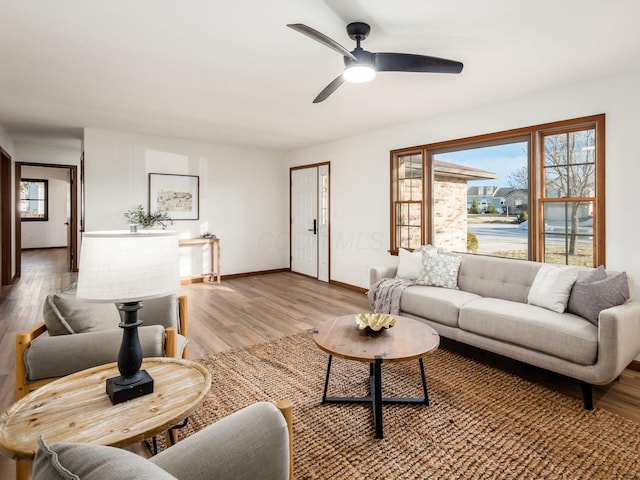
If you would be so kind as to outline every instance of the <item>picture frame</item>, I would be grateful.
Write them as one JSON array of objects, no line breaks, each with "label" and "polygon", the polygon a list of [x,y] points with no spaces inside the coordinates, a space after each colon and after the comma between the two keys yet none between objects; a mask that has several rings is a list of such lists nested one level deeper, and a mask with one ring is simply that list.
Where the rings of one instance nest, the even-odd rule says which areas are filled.
[{"label": "picture frame", "polygon": [[149,196],[148,200],[149,212],[166,212],[173,221],[180,220],[199,220],[199,176],[153,173],[149,173]]}]

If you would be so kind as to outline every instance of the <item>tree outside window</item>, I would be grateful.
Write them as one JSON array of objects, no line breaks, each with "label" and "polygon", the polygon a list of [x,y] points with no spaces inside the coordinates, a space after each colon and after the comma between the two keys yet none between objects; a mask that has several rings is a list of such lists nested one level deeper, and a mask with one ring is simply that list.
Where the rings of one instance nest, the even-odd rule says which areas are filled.
[{"label": "tree outside window", "polygon": [[[566,265],[596,266],[605,264],[605,239],[604,114],[585,117],[391,151],[391,253],[396,253],[399,248],[415,248],[419,245],[430,244],[453,251],[531,260]],[[470,251],[469,237],[476,239]]]}]

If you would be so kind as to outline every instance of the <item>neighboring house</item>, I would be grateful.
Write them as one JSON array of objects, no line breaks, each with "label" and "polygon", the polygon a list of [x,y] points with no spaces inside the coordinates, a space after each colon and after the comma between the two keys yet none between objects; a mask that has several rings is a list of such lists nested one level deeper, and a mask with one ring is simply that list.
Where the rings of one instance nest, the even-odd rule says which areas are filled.
[{"label": "neighboring house", "polygon": [[470,186],[467,191],[467,208],[469,211],[474,200],[477,202],[480,213],[485,213],[489,204],[493,204],[497,212],[502,214],[515,215],[528,210],[528,191],[525,189],[516,189],[509,187],[483,186]]},{"label": "neighboring house", "polygon": [[528,212],[528,189],[514,189],[509,187],[507,188],[502,188],[497,192],[497,196],[500,196],[502,202],[502,212],[511,215],[511,214],[518,215],[522,212]]},{"label": "neighboring house", "polygon": [[466,195],[467,195],[467,181],[493,179],[497,178],[496,174],[486,171],[461,165],[435,160],[433,164],[434,173],[433,194],[434,216],[434,244],[455,251],[466,251],[467,239],[467,216],[468,212]]}]

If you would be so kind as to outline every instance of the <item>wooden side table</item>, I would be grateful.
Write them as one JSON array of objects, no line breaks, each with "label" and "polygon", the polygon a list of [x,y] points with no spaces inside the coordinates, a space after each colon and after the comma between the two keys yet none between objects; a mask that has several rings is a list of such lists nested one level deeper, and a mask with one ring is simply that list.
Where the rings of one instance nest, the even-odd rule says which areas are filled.
[{"label": "wooden side table", "polygon": [[[429,405],[429,401],[423,361],[423,357],[433,352],[438,348],[440,341],[439,333],[424,323],[407,317],[394,315],[397,324],[393,327],[379,332],[369,333],[358,329],[355,323],[355,315],[347,315],[323,323],[314,331],[313,338],[318,347],[329,354],[322,403],[366,403],[372,405],[376,438],[383,438],[382,404],[418,404]],[[369,397],[327,397],[327,393],[332,359],[333,355],[349,360],[369,363],[371,392]],[[382,363],[414,360],[418,359],[419,363],[424,398],[382,398]]]},{"label": "wooden side table", "polygon": [[15,476],[20,480],[30,479],[31,463],[37,450],[37,437],[43,434],[47,443],[68,442],[89,443],[121,447],[151,438],[182,422],[203,403],[210,389],[211,375],[201,364],[188,360],[173,358],[148,358],[143,360],[142,368],[148,371],[154,379],[154,393],[112,406],[105,390],[105,379],[119,375],[116,363],[95,367],[64,377],[48,384],[22,398],[11,406],[0,418],[0,452],[18,461]]},{"label": "wooden side table", "polygon": [[183,283],[190,283],[195,280],[203,280],[208,277],[210,282],[214,282],[221,283],[220,264],[221,251],[220,250],[220,239],[216,237],[217,238],[204,238],[182,239],[179,240],[179,246],[181,247],[199,245],[210,245],[211,261],[210,272],[203,272],[202,274],[183,277]]}]

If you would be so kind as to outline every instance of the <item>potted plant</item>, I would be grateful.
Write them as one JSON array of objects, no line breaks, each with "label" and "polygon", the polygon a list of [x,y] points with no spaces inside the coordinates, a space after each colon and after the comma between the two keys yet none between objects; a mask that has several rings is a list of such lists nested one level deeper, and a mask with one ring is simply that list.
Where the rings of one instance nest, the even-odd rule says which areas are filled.
[{"label": "potted plant", "polygon": [[147,229],[158,225],[163,229],[167,229],[167,222],[174,224],[168,213],[156,211],[156,212],[147,212],[142,205],[138,205],[135,207],[130,209],[124,214],[124,218],[131,224],[135,224]]}]

